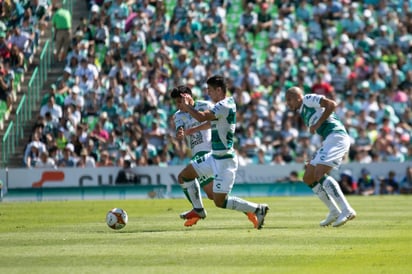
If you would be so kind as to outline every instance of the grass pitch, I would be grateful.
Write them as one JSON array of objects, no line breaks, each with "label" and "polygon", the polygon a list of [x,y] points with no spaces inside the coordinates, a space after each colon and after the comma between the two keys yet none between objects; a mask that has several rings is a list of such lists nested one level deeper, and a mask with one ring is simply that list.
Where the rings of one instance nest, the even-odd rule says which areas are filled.
[{"label": "grass pitch", "polygon": [[[318,223],[328,212],[316,197],[291,197],[255,198],[250,200],[267,203],[271,207],[262,230],[255,230],[244,214],[215,208],[210,201],[205,201],[209,216],[191,228],[185,228],[177,215],[189,207],[189,202],[182,200],[64,201],[60,202],[10,202],[0,204],[0,273],[197,273],[391,273],[412,273],[412,196],[376,196],[372,197],[349,197],[351,204],[357,211],[359,217],[339,228],[319,228]],[[121,207],[128,212],[129,222],[123,230],[113,231],[105,225],[105,212],[114,207]]]}]

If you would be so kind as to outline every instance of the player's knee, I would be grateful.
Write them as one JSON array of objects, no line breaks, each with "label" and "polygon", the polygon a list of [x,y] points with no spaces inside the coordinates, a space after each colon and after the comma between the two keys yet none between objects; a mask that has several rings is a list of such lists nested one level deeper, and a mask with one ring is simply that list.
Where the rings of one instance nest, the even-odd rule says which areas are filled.
[{"label": "player's knee", "polygon": [[183,184],[184,183],[183,178],[182,172],[178,174],[178,178],[176,179],[178,179],[178,183],[181,184]]},{"label": "player's knee", "polygon": [[225,208],[225,203],[220,201],[214,200],[215,206],[219,208]]},{"label": "player's knee", "polygon": [[325,175],[325,173],[324,172],[320,172],[315,170],[314,176],[314,180],[318,182],[320,182],[320,181]]},{"label": "player's knee", "polygon": [[219,196],[214,195],[213,200],[216,207],[221,208],[225,208],[226,206],[226,200],[223,196],[223,198]]},{"label": "player's knee", "polygon": [[206,193],[207,197],[209,200],[213,200],[213,193]]},{"label": "player's knee", "polygon": [[311,175],[305,173],[302,180],[303,180],[304,183],[308,185],[312,185],[315,181],[314,177]]}]

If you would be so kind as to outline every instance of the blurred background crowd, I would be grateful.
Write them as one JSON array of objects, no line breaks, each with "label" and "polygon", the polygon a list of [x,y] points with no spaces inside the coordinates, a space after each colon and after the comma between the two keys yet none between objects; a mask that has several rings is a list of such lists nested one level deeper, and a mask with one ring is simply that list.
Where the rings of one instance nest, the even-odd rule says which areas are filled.
[{"label": "blurred background crowd", "polygon": [[[300,86],[305,92],[322,94],[338,102],[337,114],[345,124],[352,139],[350,152],[345,162],[369,163],[386,161],[395,162],[411,161],[412,157],[412,1],[369,0],[365,1],[335,0],[320,1],[260,0],[192,0],[135,0],[96,0],[88,2],[88,16],[75,23],[60,6],[41,0],[29,0],[24,3],[15,0],[10,2],[11,20],[4,20],[4,3],[0,37],[1,72],[0,89],[6,72],[18,72],[30,58],[43,25],[53,24],[56,30],[70,30],[71,36],[60,41],[61,52],[56,52],[55,61],[66,63],[61,78],[48,88],[42,101],[38,119],[25,150],[24,165],[28,167],[123,166],[126,161],[134,166],[157,165],[161,166],[187,164],[190,159],[186,143],[174,139],[173,113],[177,110],[168,93],[174,86],[184,84],[190,86],[196,99],[208,100],[205,80],[218,73],[228,78],[228,93],[234,96],[238,106],[236,136],[236,147],[241,165],[253,164],[282,165],[289,163],[305,163],[321,144],[319,137],[309,134],[298,115],[287,110],[284,98],[285,91],[292,86]],[[13,100],[12,92],[8,92],[1,100]],[[24,62],[17,64],[15,54],[23,56]],[[11,49],[8,57],[4,53],[4,46]],[[27,45],[20,36],[26,37],[31,42]]]}]

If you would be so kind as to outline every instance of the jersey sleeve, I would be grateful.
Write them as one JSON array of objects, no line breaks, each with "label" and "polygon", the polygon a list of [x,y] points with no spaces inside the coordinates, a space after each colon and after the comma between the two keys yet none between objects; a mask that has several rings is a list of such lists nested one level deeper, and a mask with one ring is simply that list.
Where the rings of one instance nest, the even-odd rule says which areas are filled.
[{"label": "jersey sleeve", "polygon": [[222,116],[225,115],[227,107],[226,106],[223,102],[222,100],[221,102],[217,103],[211,110],[218,119]]},{"label": "jersey sleeve", "polygon": [[303,97],[303,104],[307,106],[307,107],[316,108],[320,108],[321,106],[320,104],[321,100],[324,96],[316,94],[308,94]]}]

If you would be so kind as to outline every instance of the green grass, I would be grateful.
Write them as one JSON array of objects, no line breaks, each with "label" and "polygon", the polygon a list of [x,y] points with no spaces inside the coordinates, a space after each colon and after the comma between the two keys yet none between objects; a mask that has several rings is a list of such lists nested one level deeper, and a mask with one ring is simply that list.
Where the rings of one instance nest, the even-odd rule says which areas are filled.
[{"label": "green grass", "polygon": [[[272,207],[267,216],[265,228],[259,231],[252,228],[245,215],[234,211],[217,209],[207,200],[208,217],[191,228],[185,228],[177,215],[188,207],[188,202],[180,199],[170,200],[75,201],[49,202],[9,202],[0,204],[0,273],[216,273],[412,273],[412,196],[377,196],[373,197],[348,197],[351,203],[358,213],[358,218],[339,228],[319,228],[318,223],[327,213],[321,202],[314,197],[255,198],[250,200],[266,202]],[[123,230],[115,231],[108,228],[105,223],[105,214],[112,207],[123,207],[129,214],[129,222]]]}]

